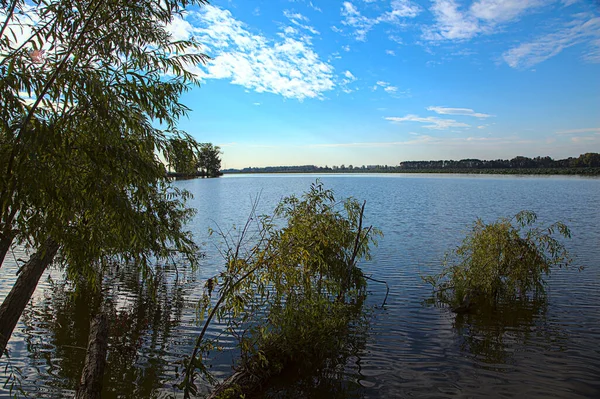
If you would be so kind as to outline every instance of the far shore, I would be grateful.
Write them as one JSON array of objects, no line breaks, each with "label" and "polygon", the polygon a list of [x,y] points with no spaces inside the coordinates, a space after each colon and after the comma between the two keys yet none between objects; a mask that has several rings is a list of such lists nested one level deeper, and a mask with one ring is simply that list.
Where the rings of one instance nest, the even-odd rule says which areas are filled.
[{"label": "far shore", "polygon": [[592,176],[600,176],[600,167],[555,168],[518,168],[496,169],[422,169],[414,170],[391,167],[387,168],[358,169],[340,169],[336,170],[321,168],[310,169],[308,170],[301,167],[268,167],[262,168],[227,169],[222,171],[223,174],[310,174],[366,174],[370,173],[413,174],[473,174],[477,175],[481,174],[506,175],[569,175]]}]

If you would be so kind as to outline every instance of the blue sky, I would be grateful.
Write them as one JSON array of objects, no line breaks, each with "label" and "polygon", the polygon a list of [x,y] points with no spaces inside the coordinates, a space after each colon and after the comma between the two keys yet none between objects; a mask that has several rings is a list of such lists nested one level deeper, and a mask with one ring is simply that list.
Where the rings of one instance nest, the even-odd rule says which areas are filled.
[{"label": "blue sky", "polygon": [[269,1],[213,0],[209,6],[189,9],[184,18],[176,20],[169,28],[176,38],[196,37],[204,46],[203,51],[213,58],[207,65],[190,67],[202,78],[201,87],[192,89],[182,100],[193,110],[180,126],[200,141],[221,145],[224,168],[277,165],[345,165],[394,164],[407,160],[478,158],[489,159],[548,155],[559,158],[600,151],[600,6],[596,0],[444,0],[422,1],[398,0],[275,0]]}]

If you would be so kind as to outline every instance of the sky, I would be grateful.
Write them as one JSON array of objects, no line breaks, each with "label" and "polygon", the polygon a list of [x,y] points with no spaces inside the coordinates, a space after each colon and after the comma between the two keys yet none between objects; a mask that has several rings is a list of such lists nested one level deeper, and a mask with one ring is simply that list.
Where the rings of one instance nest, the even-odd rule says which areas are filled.
[{"label": "sky", "polygon": [[269,0],[214,0],[207,6],[190,8],[168,28],[176,39],[194,37],[203,44],[202,50],[212,58],[207,64],[191,67],[202,81],[181,99],[192,110],[179,126],[201,142],[211,142],[222,147],[223,168],[295,165],[396,165],[401,161],[474,158],[487,159],[545,156],[564,158],[587,152],[600,152],[600,2],[596,0],[422,0]]}]

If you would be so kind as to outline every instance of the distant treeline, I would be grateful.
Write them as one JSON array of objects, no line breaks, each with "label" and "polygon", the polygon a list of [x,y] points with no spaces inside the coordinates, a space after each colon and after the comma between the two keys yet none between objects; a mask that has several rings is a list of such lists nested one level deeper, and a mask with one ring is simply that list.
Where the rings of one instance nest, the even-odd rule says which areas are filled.
[{"label": "distant treeline", "polygon": [[313,165],[264,167],[249,167],[241,169],[231,169],[223,170],[223,173],[478,173],[501,174],[565,174],[600,175],[600,153],[585,153],[576,158],[571,157],[565,159],[555,160],[548,156],[531,158],[519,156],[509,160],[482,160],[476,159],[425,161],[410,161],[402,162],[395,166],[381,165],[365,165],[359,166],[347,165],[321,167]]}]

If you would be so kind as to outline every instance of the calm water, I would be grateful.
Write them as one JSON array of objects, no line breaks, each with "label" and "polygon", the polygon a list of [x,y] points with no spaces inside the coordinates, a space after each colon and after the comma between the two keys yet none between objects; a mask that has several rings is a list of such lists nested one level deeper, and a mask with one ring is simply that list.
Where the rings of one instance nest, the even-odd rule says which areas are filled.
[{"label": "calm water", "polygon": [[[349,196],[367,200],[366,221],[381,228],[385,235],[373,252],[373,260],[362,265],[369,274],[390,284],[391,290],[385,309],[378,307],[386,293],[383,287],[371,283],[369,305],[372,309],[368,331],[344,369],[311,379],[312,383],[296,382],[292,390],[287,380],[271,392],[271,396],[384,398],[401,397],[457,397],[600,398],[600,184],[600,180],[569,177],[513,177],[430,175],[321,175],[326,187],[334,189],[338,198]],[[177,392],[171,387],[177,382],[181,359],[190,351],[199,328],[196,324],[196,305],[204,279],[215,274],[221,266],[215,239],[208,236],[207,228],[219,226],[224,229],[244,223],[254,198],[260,194],[259,213],[269,213],[283,196],[305,191],[317,175],[264,175],[256,176],[228,176],[220,179],[184,181],[175,183],[195,194],[190,204],[199,211],[191,227],[207,253],[201,270],[193,274],[182,265],[167,267],[156,290],[140,285],[138,275],[122,269],[105,284],[112,311],[111,343],[103,397],[166,397]],[[513,214],[523,209],[535,210],[542,221],[562,220],[572,228],[573,238],[566,244],[576,258],[574,266],[585,265],[585,271],[558,270],[548,279],[547,299],[510,309],[500,309],[494,316],[458,318],[447,310],[423,305],[430,292],[418,276],[439,271],[442,253],[459,243],[476,216],[488,221]],[[54,270],[41,282],[10,343],[11,364],[22,369],[21,386],[34,397],[57,397],[73,395],[83,363],[89,325],[88,299],[85,294],[74,295],[71,288],[62,281],[60,273]],[[222,340],[225,351],[212,359],[212,372],[223,378],[231,371],[231,341]],[[0,268],[0,301],[14,280],[14,264]],[[7,397],[10,391],[0,388],[0,397]],[[219,332],[217,324],[210,330],[214,337]]]}]

